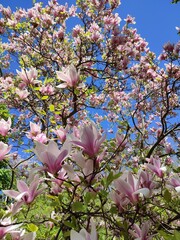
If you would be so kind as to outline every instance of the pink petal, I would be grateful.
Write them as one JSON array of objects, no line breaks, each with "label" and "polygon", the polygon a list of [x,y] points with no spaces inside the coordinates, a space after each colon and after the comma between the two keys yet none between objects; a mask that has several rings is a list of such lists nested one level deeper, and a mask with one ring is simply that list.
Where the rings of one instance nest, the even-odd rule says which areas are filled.
[{"label": "pink petal", "polygon": [[68,150],[63,150],[59,155],[57,159],[56,160],[56,165],[61,165],[65,157],[67,157],[68,153]]},{"label": "pink petal", "polygon": [[29,189],[27,185],[24,181],[20,180],[18,180],[17,183],[17,187],[20,193],[21,192],[29,191]]},{"label": "pink petal", "polygon": [[130,185],[131,184],[129,184],[125,181],[121,179],[117,179],[119,180],[116,180],[114,186],[115,184],[116,189],[120,192],[124,193],[125,194],[129,196],[127,197],[131,197],[132,193],[133,193],[132,188]]},{"label": "pink petal", "polygon": [[69,83],[71,79],[70,78],[69,76],[68,76],[64,73],[60,71],[58,71],[56,72],[59,79],[68,83]]},{"label": "pink petal", "polygon": [[12,198],[16,198],[19,194],[19,192],[14,190],[2,190],[3,193],[8,196]]}]

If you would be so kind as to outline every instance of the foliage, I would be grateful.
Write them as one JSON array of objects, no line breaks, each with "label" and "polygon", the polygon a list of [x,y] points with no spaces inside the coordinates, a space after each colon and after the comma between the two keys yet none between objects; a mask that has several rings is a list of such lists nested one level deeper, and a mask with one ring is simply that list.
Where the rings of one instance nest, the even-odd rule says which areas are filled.
[{"label": "foliage", "polygon": [[180,0],[174,0],[171,2],[177,4]]},{"label": "foliage", "polygon": [[[14,12],[1,6],[0,32],[2,36],[1,51],[2,59],[0,63],[2,71],[0,79],[0,91],[2,102],[2,111],[0,129],[0,163],[6,165],[11,173],[11,179],[7,179],[8,185],[2,185],[4,206],[0,213],[0,239],[50,239],[54,240],[61,239],[81,240],[86,239],[123,239],[179,239],[180,170],[179,163],[180,124],[179,120],[180,72],[179,63],[180,43],[173,44],[169,42],[164,45],[162,53],[158,56],[151,52],[146,41],[139,35],[134,27],[134,18],[128,15],[123,26],[117,10],[120,4],[119,0],[77,0],[76,6],[61,5],[55,0],[50,0],[46,6],[33,0],[33,7],[29,9],[18,9]],[[18,69],[14,72],[14,61],[18,62]]]},{"label": "foliage", "polygon": [[[9,183],[11,178],[10,175],[11,177],[11,172],[8,168],[7,164],[4,162],[0,162],[0,189],[5,189],[9,187]],[[4,119],[7,120],[10,115],[9,111],[8,110],[8,109],[5,104],[0,103],[0,119]],[[4,136],[0,135],[0,141],[7,142],[8,140],[7,136]]]}]

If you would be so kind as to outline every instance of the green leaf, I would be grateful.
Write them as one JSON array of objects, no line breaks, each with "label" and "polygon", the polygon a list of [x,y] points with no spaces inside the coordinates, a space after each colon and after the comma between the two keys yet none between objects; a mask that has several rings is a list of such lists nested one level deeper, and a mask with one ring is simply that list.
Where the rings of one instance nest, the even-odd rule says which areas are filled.
[{"label": "green leaf", "polygon": [[84,198],[85,204],[89,205],[87,204],[91,203],[89,202],[95,199],[96,195],[94,192],[86,192],[85,196],[84,194]]},{"label": "green leaf", "polygon": [[72,210],[76,212],[82,211],[81,212],[85,210],[86,209],[86,205],[85,207],[84,203],[80,202],[74,202],[72,205]]},{"label": "green leaf", "polygon": [[55,115],[56,114],[58,115],[62,113],[59,111],[55,111]]},{"label": "green leaf", "polygon": [[10,233],[6,234],[6,240],[12,240],[12,238],[10,234],[8,234]]},{"label": "green leaf", "polygon": [[2,218],[5,213],[6,212],[2,209],[0,209],[0,218]]},{"label": "green leaf", "polygon": [[76,227],[74,225],[74,223],[68,221],[64,221],[64,225],[68,226],[68,227],[72,228]]},{"label": "green leaf", "polygon": [[26,149],[24,150],[22,151],[28,153],[32,152],[32,149]]},{"label": "green leaf", "polygon": [[34,87],[33,90],[38,91],[40,90],[40,87]]},{"label": "green leaf", "polygon": [[118,210],[116,206],[112,206],[110,210],[110,213],[113,214],[117,214],[118,212]]},{"label": "green leaf", "polygon": [[164,197],[165,201],[169,203],[170,201],[171,203],[172,198],[171,193],[166,189],[164,193]]},{"label": "green leaf", "polygon": [[119,173],[115,174],[111,171],[108,176],[107,178],[103,178],[102,181],[103,181],[102,184],[107,187],[113,182],[111,181],[113,181],[118,178],[121,174],[122,173]]},{"label": "green leaf", "polygon": [[175,168],[177,169],[174,169],[172,170],[176,173],[180,173],[180,167]]},{"label": "green leaf", "polygon": [[161,230],[159,232],[160,236],[162,236],[164,240],[170,240],[171,239],[172,240],[172,238],[173,240],[172,235],[166,233],[165,231]]},{"label": "green leaf", "polygon": [[49,110],[52,112],[54,112],[55,108],[53,104],[50,104],[49,106]]},{"label": "green leaf", "polygon": [[174,233],[174,240],[180,240],[180,232],[175,230]]},{"label": "green leaf", "polygon": [[44,96],[40,99],[45,100],[49,98],[49,96]]},{"label": "green leaf", "polygon": [[38,228],[35,224],[30,223],[30,224],[27,225],[27,229],[31,232],[37,232]]},{"label": "green leaf", "polygon": [[107,186],[112,182],[114,178],[113,177],[113,172],[111,171],[107,178]]}]

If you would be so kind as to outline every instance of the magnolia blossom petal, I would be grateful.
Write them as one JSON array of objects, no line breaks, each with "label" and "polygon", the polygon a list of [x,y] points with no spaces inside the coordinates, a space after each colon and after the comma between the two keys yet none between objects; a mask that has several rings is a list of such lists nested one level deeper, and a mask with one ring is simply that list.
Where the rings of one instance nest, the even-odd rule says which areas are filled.
[{"label": "magnolia blossom petal", "polygon": [[67,87],[68,85],[65,83],[61,83],[63,84],[59,84],[59,85],[55,87],[59,88],[63,88],[62,89]]},{"label": "magnolia blossom petal", "polygon": [[7,154],[10,152],[12,146],[9,146],[1,141],[0,142],[0,161],[4,159],[4,158],[8,156]]},{"label": "magnolia blossom petal", "polygon": [[86,240],[82,235],[74,230],[71,230],[70,237],[71,240]]},{"label": "magnolia blossom petal", "polygon": [[17,182],[17,187],[19,191],[20,192],[24,192],[29,190],[27,189],[29,189],[27,185],[24,181],[20,180],[18,181]]},{"label": "magnolia blossom petal", "polygon": [[25,234],[22,238],[22,240],[35,240],[36,236],[36,232],[32,232]]},{"label": "magnolia blossom petal", "polygon": [[60,151],[57,144],[55,144],[57,143],[53,141],[49,141],[49,144],[47,146],[47,150],[48,152],[52,152],[54,155],[58,156]]},{"label": "magnolia blossom petal", "polygon": [[65,164],[64,163],[63,168],[67,173],[68,176],[71,181],[81,182],[80,181],[80,179],[75,172],[72,165]]},{"label": "magnolia blossom petal", "polygon": [[91,220],[91,239],[93,240],[97,240],[98,239],[97,235],[96,226],[93,220]]},{"label": "magnolia blossom petal", "polygon": [[99,150],[102,143],[105,139],[106,136],[101,136],[101,135],[96,128],[95,124],[92,122],[89,124],[87,124],[82,127],[80,131],[80,140],[76,138],[71,142],[78,146],[82,148],[86,154],[87,153],[89,156],[93,156],[98,153]]},{"label": "magnolia blossom petal", "polygon": [[150,195],[150,190],[147,188],[142,188],[138,190],[133,193],[134,194],[138,194],[142,195],[146,197],[149,197]]},{"label": "magnolia blossom petal", "polygon": [[114,183],[116,189],[121,192],[128,195],[129,196],[131,196],[132,191],[131,187],[127,182],[122,179],[118,178],[120,179],[117,179]]},{"label": "magnolia blossom petal", "polygon": [[129,183],[131,187],[134,191],[136,189],[137,183],[138,182],[136,178],[135,180],[135,178],[129,170],[127,177],[128,185]]},{"label": "magnolia blossom petal", "polygon": [[65,69],[63,70],[65,71],[59,71],[55,72],[57,73],[58,80],[59,79],[65,82],[64,84],[61,84],[56,87],[60,88],[64,88],[68,86],[71,87],[73,87],[78,83],[79,79],[79,74],[74,66],[75,65],[71,65]]},{"label": "magnolia blossom petal", "polygon": [[12,198],[16,198],[19,194],[19,192],[14,190],[2,190],[3,193],[8,196]]},{"label": "magnolia blossom petal", "polygon": [[180,194],[180,186],[176,187],[175,186],[175,190]]},{"label": "magnolia blossom petal", "polygon": [[25,196],[28,196],[29,195],[28,192],[23,192],[19,194],[15,199],[17,201],[23,200],[21,199]]},{"label": "magnolia blossom petal", "polygon": [[63,81],[68,82],[70,81],[70,77],[68,76],[64,73],[60,71],[58,71],[56,72],[59,79]]},{"label": "magnolia blossom petal", "polygon": [[149,229],[149,225],[150,226],[148,222],[145,222],[143,225],[142,229],[142,233],[141,233],[143,238],[146,238],[148,234]]},{"label": "magnolia blossom petal", "polygon": [[68,154],[68,150],[63,150],[58,156],[56,160],[56,165],[61,165],[63,161],[67,156]]}]

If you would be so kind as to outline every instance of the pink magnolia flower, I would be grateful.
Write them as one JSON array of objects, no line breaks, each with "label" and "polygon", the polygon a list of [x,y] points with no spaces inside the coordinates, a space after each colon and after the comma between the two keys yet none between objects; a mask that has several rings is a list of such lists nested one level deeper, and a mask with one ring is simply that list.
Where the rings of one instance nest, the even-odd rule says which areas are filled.
[{"label": "pink magnolia flower", "polygon": [[129,24],[136,24],[135,20],[136,19],[131,16],[129,14],[126,19],[123,19]]},{"label": "pink magnolia flower", "polygon": [[169,182],[171,186],[173,186],[178,193],[180,193],[180,177],[176,176],[177,177],[172,177]]},{"label": "pink magnolia flower", "polygon": [[72,155],[72,157],[73,159],[81,169],[81,172],[78,171],[78,175],[77,175],[77,171],[75,174],[72,167],[72,169],[69,167],[68,169],[67,166],[65,166],[67,169],[68,176],[70,172],[70,170],[73,175],[74,172],[74,176],[76,173],[77,179],[78,181],[79,179],[79,177],[84,178],[85,178],[86,181],[89,182],[95,177],[93,173],[94,171],[94,162],[90,159],[88,159],[88,160],[84,158],[81,152],[79,152]]},{"label": "pink magnolia flower", "polygon": [[135,240],[148,240],[152,239],[152,236],[148,236],[149,227],[150,227],[148,222],[145,222],[142,226],[142,228],[141,228],[136,224],[133,225],[134,232],[133,230],[129,230],[129,233],[133,236]]},{"label": "pink magnolia flower", "polygon": [[14,230],[20,227],[22,224],[16,224],[12,223],[10,218],[3,218],[5,219],[0,219],[0,239],[6,239],[4,238],[7,233],[13,234]]},{"label": "pink magnolia flower", "polygon": [[54,175],[55,174],[57,174],[62,167],[62,164],[65,158],[68,156],[69,150],[68,146],[65,143],[61,150],[59,150],[58,145],[53,141],[49,141],[48,145],[43,144],[39,142],[37,142],[34,151],[38,158],[44,165],[41,169],[46,171]]},{"label": "pink magnolia flower", "polygon": [[11,149],[11,146],[9,146],[1,141],[0,142],[0,161],[4,159],[6,156],[7,158],[7,155]]},{"label": "pink magnolia flower", "polygon": [[82,26],[81,25],[77,25],[73,28],[72,32],[72,36],[75,38],[79,36],[79,34],[83,32]]},{"label": "pink magnolia flower", "polygon": [[6,213],[11,214],[11,216],[15,215],[15,214],[21,210],[21,209],[18,203],[16,201],[15,203],[11,203],[8,207],[7,205],[7,209]]},{"label": "pink magnolia flower", "polygon": [[46,143],[48,139],[47,138],[45,133],[41,133],[41,126],[38,124],[30,122],[30,132],[27,133],[27,137],[41,143]]},{"label": "pink magnolia flower", "polygon": [[149,188],[147,189],[151,190],[155,188],[155,183],[154,183],[152,174],[150,174],[146,171],[142,171],[142,169],[139,174],[139,181],[142,188]]},{"label": "pink magnolia flower", "polygon": [[158,177],[162,178],[164,174],[165,170],[166,172],[166,167],[162,165],[161,166],[161,161],[158,157],[157,159],[155,158],[151,159],[151,161],[153,163],[150,163],[146,164],[146,167],[156,174]]},{"label": "pink magnolia flower", "polygon": [[84,228],[80,230],[80,232],[79,233],[74,230],[71,230],[70,235],[70,240],[97,240],[98,238],[95,224],[92,220],[91,223],[91,233],[88,233]]},{"label": "pink magnolia flower", "polygon": [[78,171],[75,172],[74,169],[73,165],[65,164],[63,164],[63,168],[66,172],[69,179],[74,182],[78,183],[82,182],[81,181],[78,175],[80,174],[76,172]]},{"label": "pink magnolia flower", "polygon": [[10,130],[11,126],[11,118],[7,118],[9,119],[7,121],[3,119],[0,120],[0,135],[5,136],[7,135],[9,130]]},{"label": "pink magnolia flower", "polygon": [[145,187],[146,188],[141,188],[140,184],[139,179],[135,178],[131,172],[129,171],[127,174],[127,175],[124,180],[122,175],[121,177],[114,181],[114,185],[116,189],[117,193],[122,194],[123,194],[123,199],[125,195],[127,199],[128,198],[131,203],[136,203],[139,199],[139,194],[144,196],[147,197],[149,196],[149,189]]},{"label": "pink magnolia flower", "polygon": [[130,202],[126,195],[123,193],[118,192],[118,190],[110,192],[110,196],[109,194],[110,197],[115,203],[118,208],[119,212],[123,212],[125,209],[125,208]]},{"label": "pink magnolia flower", "polygon": [[57,74],[58,79],[63,80],[61,81],[65,82],[57,86],[59,88],[65,88],[69,86],[69,87],[73,87],[78,84],[79,78],[79,72],[77,72],[76,67],[75,69],[74,65],[71,65],[65,69],[62,70],[64,71],[58,71],[56,72]]},{"label": "pink magnolia flower", "polygon": [[66,171],[62,168],[58,173],[56,177],[50,173],[47,174],[51,177],[49,178],[51,179],[47,178],[48,179],[46,180],[51,182],[51,190],[52,194],[57,195],[61,192],[63,188],[62,189],[62,185],[65,179],[67,178]]},{"label": "pink magnolia flower", "polygon": [[38,75],[38,73],[36,69],[32,67],[33,68],[31,68],[28,70],[21,70],[21,72],[17,70],[16,70],[20,78],[21,79],[22,79],[25,85],[28,85],[32,84],[33,85],[39,82],[37,79]]},{"label": "pink magnolia flower", "polygon": [[48,139],[47,140],[46,134],[42,133],[41,133],[36,136],[32,138],[34,140],[41,143],[47,143]]},{"label": "pink magnolia flower", "polygon": [[20,230],[22,231],[15,231],[11,233],[12,240],[35,240],[36,236],[36,232],[33,232],[25,233],[25,230]]},{"label": "pink magnolia flower", "polygon": [[63,142],[66,140],[66,134],[67,134],[66,130],[62,127],[59,128],[55,130],[53,130],[53,131],[57,136],[60,141]]},{"label": "pink magnolia flower", "polygon": [[30,131],[27,135],[28,138],[34,139],[34,137],[35,137],[39,134],[41,133],[41,126],[38,124],[31,122],[30,123]]},{"label": "pink magnolia flower", "polygon": [[119,146],[119,148],[123,150],[125,147],[127,143],[127,139],[125,139],[124,135],[121,135],[117,133],[116,136],[116,140]]},{"label": "pink magnolia flower", "polygon": [[23,90],[21,90],[18,88],[17,87],[15,91],[16,93],[19,97],[21,100],[27,98],[28,95],[30,94],[27,89]]},{"label": "pink magnolia flower", "polygon": [[38,188],[40,181],[40,180],[37,174],[33,179],[32,183],[31,181],[29,187],[24,181],[20,180],[17,181],[17,187],[18,191],[12,190],[3,190],[3,193],[10,197],[14,198],[19,204],[18,206],[20,207],[23,203],[28,204],[32,203],[36,197],[40,194],[41,194],[44,189],[43,188],[39,189]]},{"label": "pink magnolia flower", "polygon": [[45,86],[43,85],[40,89],[40,91],[41,93],[49,96],[49,95],[53,95],[54,93],[54,87],[49,84]]},{"label": "pink magnolia flower", "polygon": [[83,149],[85,153],[92,157],[98,153],[102,143],[105,139],[106,137],[105,135],[103,136],[98,132],[96,127],[94,123],[90,123],[83,126],[80,130],[80,140],[74,140],[71,142]]}]

